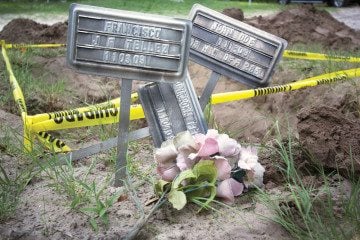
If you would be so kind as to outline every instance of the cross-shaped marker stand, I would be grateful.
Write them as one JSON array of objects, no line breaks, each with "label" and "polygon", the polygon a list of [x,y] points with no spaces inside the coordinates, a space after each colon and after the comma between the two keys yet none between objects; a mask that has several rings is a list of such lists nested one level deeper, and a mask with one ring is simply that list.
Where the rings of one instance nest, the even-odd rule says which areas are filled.
[{"label": "cross-shaped marker stand", "polygon": [[[70,7],[68,32],[67,57],[68,64],[77,70],[86,73],[116,77],[121,76],[121,96],[117,145],[117,155],[115,179],[114,186],[121,186],[126,179],[127,154],[129,138],[129,125],[132,83],[133,79],[150,82],[169,83],[181,82],[185,80],[190,42],[191,22],[187,20],[176,19],[153,15],[75,4]],[[100,144],[99,149],[105,147]],[[86,156],[79,151],[79,155]]]}]

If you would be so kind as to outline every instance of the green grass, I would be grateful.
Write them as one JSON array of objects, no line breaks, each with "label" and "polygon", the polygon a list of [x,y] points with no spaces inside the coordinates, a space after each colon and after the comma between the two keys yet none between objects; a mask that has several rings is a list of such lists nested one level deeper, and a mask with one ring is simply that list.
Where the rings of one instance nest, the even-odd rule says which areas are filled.
[{"label": "green grass", "polygon": [[[100,1],[92,0],[83,0],[81,1],[71,1],[72,2],[76,2],[80,4],[84,4],[104,7],[118,9],[151,13],[164,14],[174,16],[187,16],[193,4],[198,3],[216,10],[221,10],[228,7],[236,7],[240,8],[245,12],[250,12],[267,10],[272,11],[279,10],[284,7],[276,3],[276,1],[262,2],[255,1],[250,6],[247,1],[231,1],[209,0],[184,0],[184,2],[177,2],[169,0],[117,0],[119,1],[107,0]],[[45,1],[30,2],[25,0],[21,1],[12,1],[4,2],[0,3],[0,14],[13,13],[47,13],[45,14],[56,13],[67,14],[69,9],[70,1],[64,2],[56,1],[51,1],[48,3]]]},{"label": "green grass", "polygon": [[[41,57],[48,58],[65,54],[63,49],[29,49],[25,51],[15,50],[9,50],[8,53],[14,74],[22,90],[28,110],[28,114],[34,114],[58,110],[56,105],[60,98],[66,98],[66,94],[65,87],[66,89],[65,79],[55,79],[50,85],[48,80],[54,77],[44,69],[43,63],[39,63],[34,60],[37,57]],[[6,88],[2,90],[2,95],[0,98],[0,108],[1,108],[15,114],[18,113],[16,104],[14,102],[8,78],[7,71],[0,75],[0,76]]]},{"label": "green grass", "polygon": [[109,223],[108,209],[116,202],[120,195],[120,191],[110,195],[106,190],[112,183],[114,173],[108,173],[106,177],[101,181],[96,180],[92,175],[97,162],[97,158],[93,158],[91,164],[82,172],[78,169],[74,167],[72,162],[66,159],[64,165],[59,165],[59,159],[55,156],[50,156],[45,162],[37,159],[34,159],[38,166],[41,170],[44,177],[50,181],[48,187],[52,188],[58,192],[58,193],[66,196],[68,200],[70,208],[80,213],[84,214],[88,217],[89,223],[94,230],[98,231],[100,226],[108,227],[110,222]]},{"label": "green grass", "polygon": [[[284,58],[280,64],[280,68],[285,69],[289,69],[294,70],[299,78],[298,80],[307,78],[327,73],[348,69],[356,68],[360,68],[360,63],[353,63],[342,61],[337,62],[329,60],[321,61],[308,60],[294,59],[290,59]],[[326,54],[333,56],[356,57],[360,57],[360,51],[354,51],[352,52],[344,50],[331,50],[327,49],[320,45],[316,44],[307,45],[301,44],[295,44],[287,48],[289,50],[293,50],[298,51],[319,53]]]},{"label": "green grass", "polygon": [[313,184],[303,182],[304,173],[298,169],[295,163],[294,158],[293,140],[289,135],[285,144],[279,133],[276,143],[276,147],[273,150],[282,162],[278,167],[283,174],[285,179],[285,193],[279,196],[273,195],[262,190],[258,197],[263,204],[273,211],[274,216],[270,219],[285,228],[295,239],[351,239],[359,233],[360,229],[360,179],[353,174],[350,180],[351,191],[348,197],[344,190],[338,187],[334,189],[332,185],[332,179],[337,176],[341,176],[337,172],[325,173],[324,169],[318,166],[317,171],[314,175],[321,179],[322,187],[317,187]]},{"label": "green grass", "polygon": [[21,201],[21,194],[31,180],[38,172],[34,170],[34,165],[25,162],[27,158],[26,154],[22,152],[21,136],[13,130],[0,124],[0,196],[0,223],[5,221],[14,215],[18,205]]},{"label": "green grass", "polygon": [[0,222],[6,221],[10,217],[13,215],[20,201],[20,195],[28,184],[32,177],[32,172],[29,170],[24,170],[17,173],[15,177],[10,177],[1,164],[0,165]]}]

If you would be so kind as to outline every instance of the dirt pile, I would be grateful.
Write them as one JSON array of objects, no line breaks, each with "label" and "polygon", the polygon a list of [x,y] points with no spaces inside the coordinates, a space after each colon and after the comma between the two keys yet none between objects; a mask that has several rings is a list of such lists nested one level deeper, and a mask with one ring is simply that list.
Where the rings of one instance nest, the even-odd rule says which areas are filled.
[{"label": "dirt pile", "polygon": [[311,43],[311,44],[318,43],[329,49],[333,49],[360,50],[360,32],[352,29],[335,19],[326,10],[319,10],[310,5],[305,5],[297,8],[288,9],[273,16],[265,17],[259,16],[245,20],[245,22],[249,24],[287,40],[289,44],[300,43],[306,44]]},{"label": "dirt pile", "polygon": [[241,21],[245,20],[244,19],[244,15],[243,11],[239,8],[227,8],[223,10],[222,13],[226,15]]},{"label": "dirt pile", "polygon": [[0,33],[0,39],[4,39],[7,43],[66,43],[67,22],[61,23],[56,23],[50,26],[45,24],[41,24],[29,19],[18,18],[11,21],[6,25]]},{"label": "dirt pile", "polygon": [[298,115],[299,122],[298,124],[299,138],[302,145],[310,154],[315,159],[326,169],[334,170],[338,169],[343,174],[348,175],[353,168],[358,174],[360,171],[360,123],[358,118],[345,118],[342,112],[334,108],[326,106],[320,106],[308,109],[304,108]]}]

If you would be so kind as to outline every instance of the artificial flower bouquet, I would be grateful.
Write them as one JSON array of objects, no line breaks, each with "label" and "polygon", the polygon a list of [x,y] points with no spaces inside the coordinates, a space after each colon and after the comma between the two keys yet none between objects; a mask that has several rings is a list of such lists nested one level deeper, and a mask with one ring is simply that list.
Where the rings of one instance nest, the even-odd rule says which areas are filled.
[{"label": "artificial flower bouquet", "polygon": [[164,142],[160,148],[156,149],[154,157],[157,163],[157,171],[161,178],[155,185],[155,190],[158,194],[166,197],[173,207],[179,210],[183,208],[187,202],[193,202],[205,208],[209,207],[209,203],[217,197],[227,203],[234,203],[234,196],[239,196],[250,188],[255,186],[260,187],[263,185],[263,176],[265,169],[258,161],[257,150],[253,147],[241,147],[237,141],[231,138],[226,134],[219,134],[217,130],[209,129],[206,135],[200,134],[192,136],[188,131],[180,133],[173,139]]}]

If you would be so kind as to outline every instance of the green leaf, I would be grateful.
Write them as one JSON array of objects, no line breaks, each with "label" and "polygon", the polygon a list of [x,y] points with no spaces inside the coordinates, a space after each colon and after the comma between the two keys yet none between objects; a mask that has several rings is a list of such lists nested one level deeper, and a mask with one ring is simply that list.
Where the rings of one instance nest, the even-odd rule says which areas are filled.
[{"label": "green leaf", "polygon": [[181,191],[174,190],[169,192],[168,198],[169,202],[171,202],[174,208],[178,210],[180,210],[187,204],[186,195]]},{"label": "green leaf", "polygon": [[200,183],[205,181],[211,184],[215,184],[217,177],[217,170],[215,166],[214,161],[210,160],[203,160],[196,164],[192,170],[196,177],[196,181]]},{"label": "green leaf", "polygon": [[203,205],[198,211],[199,213],[203,208],[207,209],[210,208],[209,204],[213,201],[216,195],[216,188],[215,186],[211,186],[208,189],[210,190],[210,194],[209,198],[208,196],[206,201]]},{"label": "green leaf", "polygon": [[155,183],[154,189],[155,187],[155,193],[158,195],[160,195],[165,191],[166,187],[170,182],[168,182],[164,180],[161,179],[159,180]]},{"label": "green leaf", "polygon": [[105,215],[107,211],[107,208],[102,208],[104,209],[101,209],[99,213],[99,217],[103,217],[104,213]]},{"label": "green leaf", "polygon": [[89,221],[89,222],[92,227],[94,231],[98,232],[99,229],[98,224],[97,224],[95,219],[93,218],[92,217]]},{"label": "green leaf", "polygon": [[172,189],[177,189],[181,183],[183,181],[187,179],[194,178],[196,178],[196,174],[195,176],[193,172],[191,169],[187,169],[189,170],[186,170],[180,173],[174,180],[172,184],[172,188],[170,189],[174,190]]},{"label": "green leaf", "polygon": [[80,211],[83,212],[92,212],[97,214],[98,213],[98,209],[96,208],[81,208]]}]

